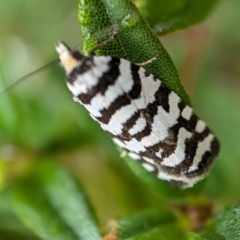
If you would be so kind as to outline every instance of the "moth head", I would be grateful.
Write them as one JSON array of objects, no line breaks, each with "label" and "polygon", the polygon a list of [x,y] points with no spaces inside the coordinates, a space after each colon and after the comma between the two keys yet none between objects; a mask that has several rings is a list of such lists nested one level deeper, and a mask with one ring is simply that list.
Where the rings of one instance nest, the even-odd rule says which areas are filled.
[{"label": "moth head", "polygon": [[78,51],[74,51],[69,48],[65,43],[61,42],[59,42],[55,47],[56,50],[59,55],[59,57],[60,63],[66,72],[67,75],[72,72],[72,70],[81,64],[81,61],[83,57]]}]

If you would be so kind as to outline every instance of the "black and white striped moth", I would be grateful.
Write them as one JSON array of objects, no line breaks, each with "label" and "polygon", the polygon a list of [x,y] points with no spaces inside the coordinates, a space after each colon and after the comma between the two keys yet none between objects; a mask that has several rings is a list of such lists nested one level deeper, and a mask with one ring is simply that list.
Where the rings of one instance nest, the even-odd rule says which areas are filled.
[{"label": "black and white striped moth", "polygon": [[172,91],[158,79],[148,72],[142,67],[126,60],[108,56],[84,56],[77,51],[72,51],[68,46],[61,42],[55,47],[59,55],[60,62],[66,72],[67,78],[67,86],[72,93],[74,99],[85,107],[93,119],[99,123],[102,128],[109,133],[115,143],[125,150],[132,159],[139,160],[145,169],[157,175],[158,178],[171,182],[183,187],[191,187],[205,176],[214,159],[219,153],[219,142],[204,122],[195,115],[190,107],[183,103],[177,94]]}]

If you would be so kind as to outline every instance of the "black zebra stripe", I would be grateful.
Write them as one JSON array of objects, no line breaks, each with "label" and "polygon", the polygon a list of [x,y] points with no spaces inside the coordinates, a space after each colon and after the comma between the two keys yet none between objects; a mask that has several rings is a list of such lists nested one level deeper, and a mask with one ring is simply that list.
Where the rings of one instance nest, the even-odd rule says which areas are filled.
[{"label": "black zebra stripe", "polygon": [[130,67],[131,69],[131,73],[134,84],[131,91],[127,94],[129,95],[131,99],[136,99],[140,97],[140,92],[141,94],[142,88],[141,81],[139,73],[139,67],[136,65],[131,63]]},{"label": "black zebra stripe", "polygon": [[[95,65],[93,57],[83,57],[81,63],[78,67],[75,67],[67,76],[67,82],[71,84],[72,84],[76,81],[78,77],[91,70]],[[77,56],[76,59],[81,60],[80,56],[82,56],[81,54],[78,58]],[[79,51],[78,53],[80,54]]]},{"label": "black zebra stripe", "polygon": [[[97,118],[97,120],[105,124],[107,124],[110,120],[114,113],[122,107],[127,105],[131,105],[132,104],[131,101],[132,100],[139,98],[141,93],[141,80],[138,72],[139,68],[139,67],[133,64],[130,65],[131,69],[131,73],[134,77],[132,78],[133,82],[133,85],[131,89],[128,93],[124,93],[118,97],[111,103],[109,107],[102,110],[100,112],[102,116]],[[123,124],[124,126],[126,125],[124,124]]]},{"label": "black zebra stripe", "polygon": [[[92,87],[87,93],[82,93],[77,96],[82,103],[85,104],[89,104],[94,96],[98,93],[104,94],[108,87],[108,86],[113,85],[116,81],[120,74],[119,66],[120,62],[120,59],[116,58],[112,58],[110,62],[108,64],[108,71],[103,73],[103,75],[99,78],[98,82],[99,81],[97,85]],[[77,68],[81,68],[83,66],[81,65]],[[83,68],[85,68],[84,65]],[[91,70],[90,68],[89,71]]]}]

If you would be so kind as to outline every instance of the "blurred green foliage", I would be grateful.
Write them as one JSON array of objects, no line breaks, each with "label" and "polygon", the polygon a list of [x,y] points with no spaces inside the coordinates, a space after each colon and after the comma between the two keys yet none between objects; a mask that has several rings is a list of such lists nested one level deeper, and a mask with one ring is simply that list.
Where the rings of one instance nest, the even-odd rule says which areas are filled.
[{"label": "blurred green foliage", "polygon": [[[0,195],[0,239],[95,239],[99,239],[99,224],[113,218],[113,223],[107,233],[118,234],[118,239],[177,239],[223,239],[239,239],[239,208],[240,192],[240,153],[239,149],[240,135],[240,113],[239,109],[240,95],[240,49],[239,14],[240,2],[235,0],[222,0],[211,14],[211,18],[203,25],[179,32],[173,33],[161,38],[162,43],[173,60],[185,88],[198,115],[206,121],[221,141],[221,153],[206,180],[189,191],[181,191],[162,182],[155,188],[150,184],[145,184],[130,171],[109,138],[78,104],[74,103],[66,87],[62,69],[57,65],[30,78],[0,99],[0,187],[2,191]],[[11,0],[0,3],[0,90],[26,74],[57,58],[53,45],[59,40],[63,40],[72,47],[81,41],[81,33],[77,18],[77,1],[50,0],[45,2]],[[207,8],[205,3],[196,8],[199,1],[195,1],[192,8],[183,7],[191,1],[172,0],[172,4],[164,5],[159,1],[159,13],[157,7],[151,15],[153,1],[137,0],[137,5],[152,27],[160,33],[164,33],[188,26],[202,20],[218,1],[211,1]],[[210,205],[212,209],[204,219],[191,219],[191,211],[201,216],[202,211],[196,211]],[[82,19],[85,28],[91,19]],[[99,39],[90,38],[90,45],[96,43]],[[144,175],[145,181],[149,183],[151,176]],[[89,4],[89,0],[82,0],[80,4]],[[192,206],[188,212],[183,206]],[[202,229],[198,234],[190,231]],[[82,229],[89,230],[83,235]],[[153,207],[157,210],[145,210]],[[140,169],[138,174],[145,174]],[[84,35],[85,41],[87,36],[85,30]],[[83,14],[88,14],[87,8]],[[147,224],[141,226],[142,221]],[[88,236],[89,231],[94,234]],[[178,21],[172,21],[177,17]]]},{"label": "blurred green foliage", "polygon": [[136,3],[143,15],[147,20],[150,25],[153,29],[158,35],[163,35],[180,29],[184,29],[197,23],[203,21],[217,4],[219,0],[204,1],[200,0],[193,0],[195,1],[187,0],[171,0],[171,3],[167,1],[163,0],[158,0],[158,8],[156,5],[156,1],[152,0],[135,0]]}]

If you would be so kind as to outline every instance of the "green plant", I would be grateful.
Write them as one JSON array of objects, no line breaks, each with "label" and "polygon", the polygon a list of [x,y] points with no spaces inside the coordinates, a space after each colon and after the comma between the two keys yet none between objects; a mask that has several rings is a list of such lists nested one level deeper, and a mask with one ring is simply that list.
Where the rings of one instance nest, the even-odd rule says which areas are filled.
[{"label": "green plant", "polygon": [[[238,134],[240,116],[238,108],[239,95],[236,90],[239,86],[231,72],[239,73],[233,63],[228,65],[228,59],[240,60],[234,53],[240,49],[238,33],[229,27],[238,17],[237,10],[238,2],[227,3],[223,2],[219,11],[233,18],[232,22],[217,17],[217,24],[227,26],[216,30],[216,37],[222,37],[220,42],[213,38],[214,47],[221,46],[220,53],[213,48],[207,51],[206,63],[203,71],[198,75],[202,80],[193,94],[199,115],[204,117],[219,137],[222,144],[222,152],[208,178],[189,190],[181,190],[155,178],[143,170],[139,164],[129,159],[122,160],[111,141],[89,117],[79,105],[73,103],[63,81],[63,72],[57,67],[49,71],[44,80],[36,81],[35,88],[32,83],[25,84],[0,100],[0,141],[1,145],[0,180],[1,193],[0,198],[0,239],[100,239],[102,235],[109,239],[156,239],[240,239],[239,212],[239,167]],[[171,59],[151,29],[161,36],[185,28],[202,21],[216,4],[217,0],[208,2],[183,0],[161,1],[135,1],[141,12],[148,22],[148,25],[130,0],[79,0],[79,20],[82,26],[83,40],[83,49],[86,54],[99,42],[105,39],[111,32],[112,26],[117,19],[123,19],[121,25],[124,29],[114,41],[97,52],[103,55],[111,55],[126,58],[133,62],[143,62],[155,53],[160,52],[158,61],[149,66],[148,70],[161,79],[182,97],[186,103],[190,104],[188,96],[183,88]],[[24,66],[24,55],[32,56],[23,48],[36,42],[38,50],[34,50],[35,54],[33,58],[37,60],[44,55],[49,59],[49,51],[45,49],[51,40],[55,41],[62,35],[57,18],[62,19],[62,11],[71,12],[71,3],[55,1],[35,6],[36,3],[22,4],[20,0],[4,4],[3,23],[8,22],[8,29],[2,27],[3,45],[1,49],[1,63],[7,62],[7,58],[16,59],[19,66]],[[194,60],[199,61],[196,46],[202,51],[204,46],[195,44],[201,38],[206,41],[205,30],[198,29],[196,33],[189,31],[182,37],[176,36],[175,45],[179,44],[175,58],[179,59],[180,51],[185,43],[182,38],[195,37],[195,42],[190,42],[187,47]],[[11,26],[18,26],[17,33],[22,34],[18,29],[24,30],[23,26],[28,26],[35,40],[28,41],[25,34],[20,39],[6,34]],[[74,29],[67,19],[60,24],[68,26],[62,39],[77,42],[76,35],[70,36],[66,32]],[[13,67],[13,62],[9,62],[9,68],[2,64],[1,79],[8,80]],[[194,63],[186,60],[186,67],[182,67],[184,76],[193,71],[191,76],[195,76]],[[36,23],[40,19],[39,13],[48,7],[52,13],[41,17],[42,25],[27,25],[35,19]],[[9,20],[9,15],[14,15],[19,10],[24,17],[22,24],[18,24],[18,19]],[[43,25],[54,30],[54,34],[43,34],[46,30]],[[144,55],[138,55],[138,46],[144,49]],[[134,176],[125,163],[126,162],[138,177]],[[36,11],[29,13],[30,4]],[[191,83],[186,83],[187,87],[192,90]],[[12,50],[4,54],[10,46]],[[44,51],[38,51],[40,45]],[[216,64],[210,61],[215,58]],[[213,70],[212,63],[217,65]],[[228,82],[223,81],[227,76]],[[8,163],[7,159],[14,160]]]}]

